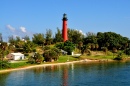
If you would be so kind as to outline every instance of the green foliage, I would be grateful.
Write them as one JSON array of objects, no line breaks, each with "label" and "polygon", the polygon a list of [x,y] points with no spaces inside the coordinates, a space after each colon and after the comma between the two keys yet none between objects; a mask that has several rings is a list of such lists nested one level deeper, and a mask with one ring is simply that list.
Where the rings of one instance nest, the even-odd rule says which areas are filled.
[{"label": "green foliage", "polygon": [[1,34],[0,32],[0,43],[3,42],[2,32]]},{"label": "green foliage", "polygon": [[70,53],[74,50],[73,47],[69,46],[65,46],[64,49],[66,52],[67,50],[67,54],[70,55],[72,54]]},{"label": "green foliage", "polygon": [[33,43],[34,43],[38,45],[43,46],[43,45],[45,42],[44,34],[40,33],[38,34],[34,34],[32,39]]},{"label": "green foliage", "polygon": [[72,42],[68,41],[66,41],[65,43],[64,41],[64,46],[63,50],[67,51],[67,54],[70,55],[71,55],[71,53],[75,48],[74,44]]},{"label": "green foliage", "polygon": [[25,53],[24,56],[29,56],[29,54],[27,53]]},{"label": "green foliage", "polygon": [[69,60],[70,61],[75,61],[79,59],[77,58],[75,58],[70,55],[63,55],[59,56],[59,58],[57,62],[65,62]]},{"label": "green foliage", "polygon": [[35,59],[33,57],[29,57],[28,59],[28,63],[35,64]]},{"label": "green foliage", "polygon": [[48,62],[48,61],[51,62],[52,60],[56,61],[58,59],[59,55],[59,54],[56,49],[48,49],[50,50],[46,50],[43,54],[44,60]]},{"label": "green foliage", "polygon": [[24,61],[24,62],[11,63],[10,64],[10,68],[14,68],[23,67],[29,65],[28,63]]},{"label": "green foliage", "polygon": [[24,52],[28,53],[33,51],[34,50],[36,46],[33,42],[30,41],[26,42],[23,46]]},{"label": "green foliage", "polygon": [[41,55],[38,53],[34,53],[34,55],[30,57],[29,56],[28,62],[32,64],[37,63],[42,63],[43,59],[42,55]]},{"label": "green foliage", "polygon": [[14,51],[19,52],[24,52],[24,49],[22,48],[16,48],[16,50]]},{"label": "green foliage", "polygon": [[87,49],[86,51],[88,56],[89,55],[90,56],[92,54],[90,49]]},{"label": "green foliage", "polygon": [[60,42],[62,43],[59,43],[55,44],[55,47],[59,49],[63,49],[64,47],[64,43]]},{"label": "green foliage", "polygon": [[0,69],[3,69],[10,68],[10,63],[6,60],[0,60]]},{"label": "green foliage", "polygon": [[49,61],[50,63],[53,59],[55,61],[59,58],[60,50],[59,49],[55,47],[52,48],[48,47],[50,48],[46,48],[43,54],[44,60],[48,62]]},{"label": "green foliage", "polygon": [[87,36],[87,37],[84,38],[84,44],[90,44],[88,43],[92,44],[96,44],[97,42],[97,37],[95,33],[88,32],[87,34],[86,32]]},{"label": "green foliage", "polygon": [[49,45],[47,45],[43,47],[44,52],[45,51],[51,49]]},{"label": "green foliage", "polygon": [[70,54],[71,56],[71,52],[75,49],[75,45],[71,42],[69,41],[67,41],[63,43],[59,43],[54,46],[57,47],[59,49],[65,50],[69,56]]},{"label": "green foliage", "polygon": [[9,36],[8,39],[9,43],[14,44],[15,44],[15,38],[13,36]]},{"label": "green foliage", "polygon": [[54,43],[58,42],[62,42],[63,41],[62,34],[61,30],[58,28],[57,29],[57,33],[55,34]]},{"label": "green foliage", "polygon": [[84,36],[80,31],[73,29],[68,29],[68,35],[69,41],[70,41],[75,44],[78,44],[80,40],[81,42],[82,40],[84,37]]},{"label": "green foliage", "polygon": [[79,43],[78,41],[78,46],[77,46],[80,51],[83,46],[83,42],[81,40]]},{"label": "green foliage", "polygon": [[117,53],[117,49],[115,48],[113,48],[112,52],[115,53]]},{"label": "green foliage", "polygon": [[98,32],[97,35],[98,40],[97,41],[101,49],[101,47],[106,47],[107,47],[107,48],[112,50],[113,48],[114,47],[118,49],[123,49],[124,48],[126,43],[127,43],[129,39],[126,37],[124,37],[119,34],[117,34],[113,32],[103,32],[105,33]]},{"label": "green foliage", "polygon": [[52,30],[51,29],[47,29],[46,32],[45,36],[46,34],[46,45],[50,45],[52,42]]},{"label": "green foliage", "polygon": [[128,48],[124,50],[124,52],[126,55],[130,55],[130,48]]},{"label": "green foliage", "polygon": [[114,60],[122,60],[123,58],[123,52],[119,52],[117,56],[117,57],[114,58]]},{"label": "green foliage", "polygon": [[60,54],[60,50],[57,48],[55,47],[51,49],[54,51],[59,55]]},{"label": "green foliage", "polygon": [[30,41],[29,35],[28,37],[27,35],[22,38],[23,39],[25,40],[23,41]]}]

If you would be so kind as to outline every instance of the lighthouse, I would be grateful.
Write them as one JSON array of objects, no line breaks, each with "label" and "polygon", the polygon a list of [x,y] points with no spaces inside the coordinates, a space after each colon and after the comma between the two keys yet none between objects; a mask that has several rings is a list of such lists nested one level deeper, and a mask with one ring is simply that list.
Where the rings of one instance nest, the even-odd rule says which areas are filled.
[{"label": "lighthouse", "polygon": [[62,34],[63,40],[64,42],[68,40],[67,27],[67,19],[68,21],[67,16],[64,12],[63,16],[63,20],[62,18],[63,23],[62,30]]}]

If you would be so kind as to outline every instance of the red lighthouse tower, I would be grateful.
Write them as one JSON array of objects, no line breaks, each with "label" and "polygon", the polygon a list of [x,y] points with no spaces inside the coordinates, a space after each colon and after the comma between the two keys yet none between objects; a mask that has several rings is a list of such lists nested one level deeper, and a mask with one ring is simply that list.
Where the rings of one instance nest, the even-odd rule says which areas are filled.
[{"label": "red lighthouse tower", "polygon": [[64,12],[63,17],[62,21],[63,21],[62,34],[63,40],[64,42],[68,40],[67,27],[67,19],[68,21],[67,16]]}]

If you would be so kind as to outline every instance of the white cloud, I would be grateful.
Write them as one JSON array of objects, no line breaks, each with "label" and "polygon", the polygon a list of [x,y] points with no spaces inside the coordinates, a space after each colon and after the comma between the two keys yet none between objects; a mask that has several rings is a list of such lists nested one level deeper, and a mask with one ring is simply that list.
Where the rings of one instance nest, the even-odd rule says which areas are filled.
[{"label": "white cloud", "polygon": [[13,32],[15,31],[15,28],[10,25],[6,25],[7,28]]},{"label": "white cloud", "polygon": [[79,30],[79,32],[85,36],[85,32],[84,34],[82,30]]},{"label": "white cloud", "polygon": [[[26,27],[22,26],[17,28],[12,27],[10,24],[6,25],[6,29],[2,30],[3,32],[4,30],[4,35],[5,35],[7,40],[8,36],[13,36],[15,38],[17,36],[19,36],[21,38],[27,35],[28,36],[31,38],[32,38],[34,33],[30,31],[27,31]],[[2,33],[2,35],[3,35],[3,34]]]},{"label": "white cloud", "polygon": [[26,28],[21,26],[20,29],[22,32],[26,33]]}]

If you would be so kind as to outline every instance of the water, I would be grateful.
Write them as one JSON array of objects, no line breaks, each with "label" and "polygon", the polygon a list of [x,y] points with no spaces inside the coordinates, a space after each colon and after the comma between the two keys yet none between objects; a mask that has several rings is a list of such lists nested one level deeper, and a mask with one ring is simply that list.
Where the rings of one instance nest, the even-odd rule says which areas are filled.
[{"label": "water", "polygon": [[1,73],[0,76],[0,86],[130,86],[130,62],[104,62],[94,63],[82,62],[84,63],[69,64],[65,65],[49,66],[37,68],[23,70],[10,72],[8,73]]}]

